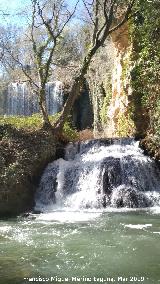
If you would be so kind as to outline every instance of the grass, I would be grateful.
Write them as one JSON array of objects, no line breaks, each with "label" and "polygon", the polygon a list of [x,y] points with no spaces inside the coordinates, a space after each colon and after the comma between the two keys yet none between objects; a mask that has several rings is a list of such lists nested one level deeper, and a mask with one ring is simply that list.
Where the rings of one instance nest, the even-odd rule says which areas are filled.
[{"label": "grass", "polygon": [[[13,126],[18,129],[23,129],[21,128],[28,130],[37,130],[41,128],[42,128],[43,124],[41,115],[39,114],[35,114],[31,116],[0,116],[0,124],[3,125],[9,124]],[[53,116],[50,116],[50,120],[53,124],[56,121],[57,117],[57,115]]]},{"label": "grass", "polygon": [[[36,131],[41,129],[43,125],[43,123],[42,118],[40,114],[35,114],[31,116],[0,116],[0,125],[12,125],[14,128],[19,129],[23,129],[27,131]],[[68,121],[66,122],[65,123],[63,129],[63,134],[67,141],[72,141],[78,140],[78,132],[74,129],[72,127],[70,122]],[[56,114],[49,117],[51,124],[54,124],[58,118],[59,117],[59,113]]]}]

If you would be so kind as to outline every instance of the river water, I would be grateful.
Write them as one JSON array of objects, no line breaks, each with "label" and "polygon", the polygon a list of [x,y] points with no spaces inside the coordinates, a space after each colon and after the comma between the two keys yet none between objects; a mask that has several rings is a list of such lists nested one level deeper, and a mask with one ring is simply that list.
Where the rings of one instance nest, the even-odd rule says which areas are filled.
[{"label": "river water", "polygon": [[97,210],[88,210],[84,212],[54,211],[51,213],[43,213],[39,215],[32,215],[27,218],[21,218],[4,220],[0,222],[0,284],[48,283],[86,283],[135,283],[156,284],[160,283],[160,221],[159,223],[160,211],[158,207],[156,208],[139,210],[117,209],[104,209],[103,211]]},{"label": "river water", "polygon": [[43,174],[35,198],[36,204],[35,209],[42,212],[38,214],[31,214],[27,217],[20,216],[15,219],[0,220],[0,284],[55,283],[83,284],[92,283],[133,283],[156,284],[160,283],[160,173],[159,168],[155,161],[145,156],[136,141],[131,140],[95,140],[80,144],[71,144],[67,146],[65,157],[58,160],[48,165]]}]

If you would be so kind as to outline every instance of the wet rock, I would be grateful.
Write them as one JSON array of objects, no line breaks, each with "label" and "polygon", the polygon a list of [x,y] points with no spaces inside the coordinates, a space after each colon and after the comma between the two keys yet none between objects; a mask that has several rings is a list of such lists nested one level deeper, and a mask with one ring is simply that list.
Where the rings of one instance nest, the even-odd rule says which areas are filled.
[{"label": "wet rock", "polygon": [[113,190],[111,198],[111,205],[118,208],[120,207],[137,208],[143,208],[151,206],[151,202],[147,197],[144,192],[140,192],[133,188],[125,186],[121,186]]},{"label": "wet rock", "polygon": [[65,159],[60,159],[50,164],[44,172],[37,192],[39,192],[39,198],[36,199],[36,205],[40,205],[46,200],[48,205],[53,202],[54,198],[52,195],[56,186],[55,179],[58,184],[56,193],[57,203],[73,208],[98,208],[110,206],[117,207],[139,208],[146,207],[157,204],[149,194],[152,192],[159,192],[160,171],[154,160],[152,160],[144,155],[138,147],[138,143],[136,143],[131,139],[101,139],[97,140],[93,140],[80,143],[72,143],[67,146],[67,154],[65,155]]},{"label": "wet rock", "polygon": [[121,173],[121,169],[120,160],[119,158],[107,157],[107,158],[103,160],[102,165],[102,170],[103,188],[103,193],[106,194],[111,194],[113,188],[119,186],[122,182]]}]

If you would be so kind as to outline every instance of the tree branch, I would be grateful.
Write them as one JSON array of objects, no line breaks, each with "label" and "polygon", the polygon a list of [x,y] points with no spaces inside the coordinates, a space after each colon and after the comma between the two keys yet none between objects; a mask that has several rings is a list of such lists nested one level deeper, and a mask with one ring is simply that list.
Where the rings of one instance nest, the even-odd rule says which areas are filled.
[{"label": "tree branch", "polygon": [[96,26],[96,22],[94,22],[92,15],[85,1],[86,0],[82,0],[83,3],[86,9],[90,19],[91,19],[91,23],[92,22],[94,26]]},{"label": "tree branch", "polygon": [[70,12],[70,14],[66,21],[58,33],[57,32],[56,38],[58,38],[61,34],[68,23],[71,19],[75,13],[79,2],[81,0],[77,0],[77,1],[72,12],[71,14]]},{"label": "tree branch", "polygon": [[136,0],[134,0],[131,2],[132,3],[128,5],[127,9],[123,18],[119,23],[109,30],[109,34],[110,34],[118,29],[126,22],[136,14],[134,13],[132,13],[132,9],[134,4]]}]

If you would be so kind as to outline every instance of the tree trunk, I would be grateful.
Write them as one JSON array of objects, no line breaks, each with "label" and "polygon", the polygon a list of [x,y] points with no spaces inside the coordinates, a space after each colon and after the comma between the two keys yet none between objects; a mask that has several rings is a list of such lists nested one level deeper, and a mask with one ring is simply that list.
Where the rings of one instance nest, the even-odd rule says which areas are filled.
[{"label": "tree trunk", "polygon": [[[54,126],[54,130],[55,134],[59,135],[61,133],[64,124],[76,99],[79,94],[86,75],[90,64],[93,57],[96,53],[97,51],[104,43],[109,34],[121,27],[129,18],[130,13],[131,15],[133,4],[134,6],[135,0],[132,0],[130,3],[122,20],[115,26],[110,30],[111,25],[112,27],[114,16],[114,9],[116,1],[115,1],[110,5],[110,9],[109,16],[107,14],[107,4],[106,6],[107,1],[104,1],[104,14],[105,22],[102,26],[98,28],[98,19],[97,20],[93,37],[94,42],[93,40],[92,46],[88,52],[87,56],[84,58],[81,69],[80,68],[79,74],[74,80],[71,90],[71,91],[66,102],[64,106],[61,114]],[[99,2],[96,1],[97,4],[95,13],[98,18],[99,9]]]},{"label": "tree trunk", "polygon": [[57,135],[57,133],[61,133],[64,124],[68,116],[69,115],[75,101],[80,94],[85,78],[85,76],[86,74],[92,58],[94,54],[92,49],[85,58],[83,62],[82,66],[79,72],[79,74],[74,80],[71,89],[70,93],[64,106],[61,114],[58,120],[57,121],[54,125],[54,131]]},{"label": "tree trunk", "polygon": [[66,120],[75,101],[78,96],[79,96],[82,85],[83,87],[84,78],[83,76],[79,76],[77,77],[76,77],[71,88],[71,90],[67,100],[64,106],[61,114],[59,118],[55,124],[54,127],[54,131],[57,132],[61,132],[63,128],[64,123]]},{"label": "tree trunk", "polygon": [[40,89],[39,94],[39,106],[42,114],[43,122],[43,127],[47,129],[51,129],[52,127],[51,123],[50,123],[47,110],[46,106],[45,93],[45,89]]}]

